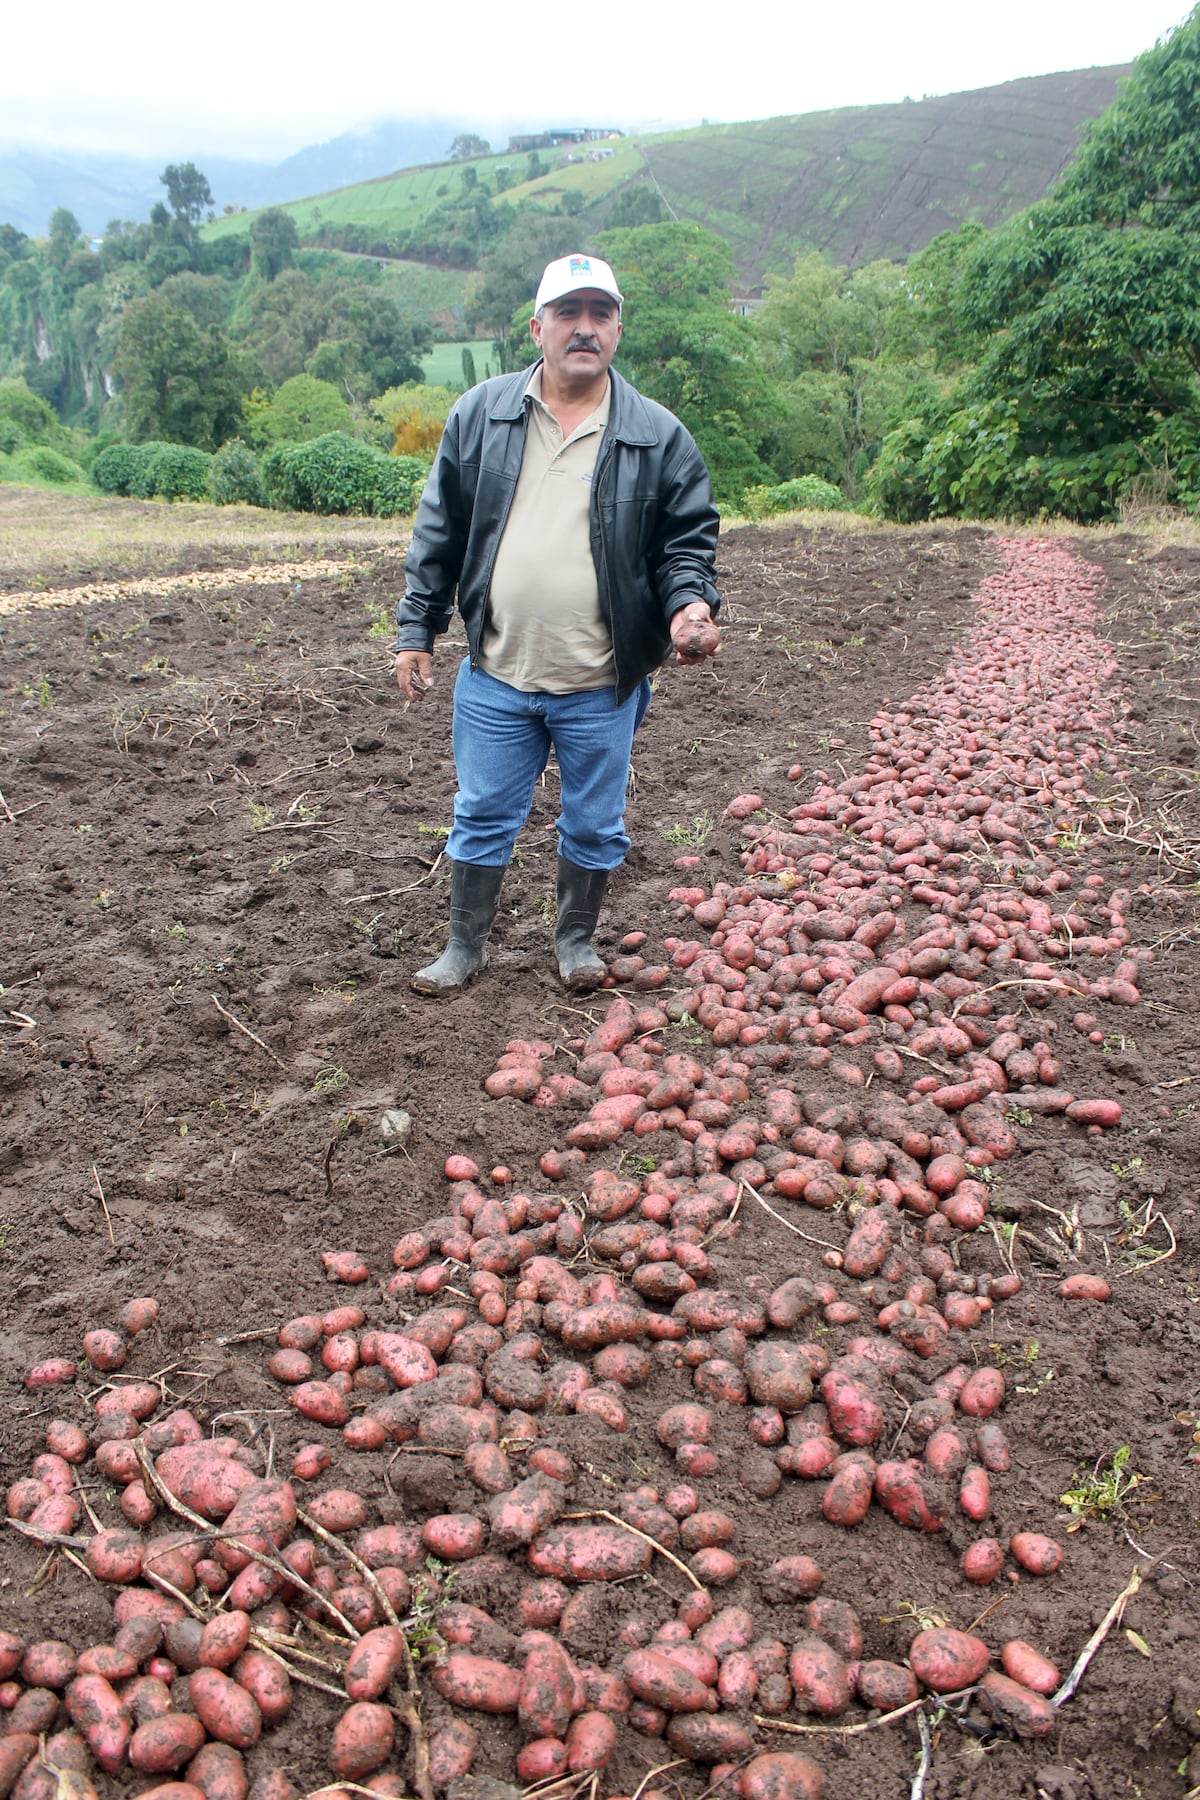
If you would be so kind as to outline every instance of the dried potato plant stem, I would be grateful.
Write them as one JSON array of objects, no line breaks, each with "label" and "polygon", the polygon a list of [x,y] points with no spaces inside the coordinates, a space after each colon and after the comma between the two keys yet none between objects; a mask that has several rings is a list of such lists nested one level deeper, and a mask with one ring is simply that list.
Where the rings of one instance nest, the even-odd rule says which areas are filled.
[{"label": "dried potato plant stem", "polygon": [[[902,1717],[926,1706],[929,1696],[924,1696],[875,1719],[863,1721],[846,1726],[804,1725],[766,1716],[752,1715],[755,1723],[771,1731],[780,1731],[792,1735],[823,1735],[835,1737],[847,1737],[860,1735],[891,1724]],[[944,1696],[940,1698],[957,1698],[962,1696]],[[974,1690],[967,1689],[963,1693],[969,1693]]]},{"label": "dried potato plant stem", "polygon": [[806,1241],[828,1250],[836,1250],[836,1246],[802,1231],[785,1218],[767,1203],[757,1191],[751,1187],[750,1191],[756,1203],[781,1225]]},{"label": "dried potato plant stem", "polygon": [[264,1051],[275,1065],[286,1072],[286,1065],[264,1041],[222,1004],[217,995],[211,993],[210,998],[220,1014],[237,1029]]},{"label": "dried potato plant stem", "polygon": [[134,1439],[134,1452],[145,1476],[168,1509],[185,1519],[208,1537],[220,1538],[280,1576],[284,1581],[299,1588],[331,1615],[343,1629],[352,1643],[362,1635],[328,1597],[312,1586],[280,1559],[215,1529],[213,1523],[194,1512],[172,1494],[159,1477],[144,1443]]},{"label": "dried potato plant stem", "polygon": [[704,1585],[684,1563],[655,1539],[610,1511],[603,1509],[597,1509],[581,1512],[575,1512],[562,1515],[564,1519],[577,1520],[596,1518],[604,1519],[648,1544],[681,1572],[697,1591],[705,1592]]},{"label": "dried potato plant stem", "polygon": [[1074,1695],[1091,1661],[1110,1631],[1122,1618],[1128,1601],[1136,1595],[1141,1585],[1141,1575],[1136,1566],[1126,1586],[1113,1602],[1101,1623],[1087,1643],[1063,1684],[1051,1698],[1050,1704],[1055,1707],[1061,1706]]},{"label": "dried potato plant stem", "polygon": [[374,1572],[359,1555],[340,1538],[323,1527],[309,1514],[297,1507],[297,1517],[307,1530],[323,1541],[338,1554],[346,1558],[364,1580],[378,1601],[389,1624],[400,1631],[404,1646],[402,1665],[404,1700],[392,1708],[408,1729],[413,1761],[413,1782],[420,1800],[434,1800],[428,1741],[420,1710],[420,1690],[417,1683],[413,1654],[409,1639],[389,1598]]}]

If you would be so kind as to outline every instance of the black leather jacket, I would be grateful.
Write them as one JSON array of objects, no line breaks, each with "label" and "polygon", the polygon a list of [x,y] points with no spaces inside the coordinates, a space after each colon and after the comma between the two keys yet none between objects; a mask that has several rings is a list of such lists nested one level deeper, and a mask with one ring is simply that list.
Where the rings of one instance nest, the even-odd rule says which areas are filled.
[{"label": "black leather jacket", "polygon": [[[610,370],[612,391],[609,421],[599,448],[590,501],[591,541],[601,605],[613,641],[618,705],[666,656],[670,647],[668,621],[687,602],[702,598],[716,615],[715,554],[719,522],[707,471],[693,439],[677,418]],[[492,572],[521,467],[527,420],[528,368],[481,383],[464,394],[452,410],[419,506],[406,563],[406,592],[398,607],[397,650],[428,650],[450,624],[455,588],[474,666],[478,658]]]}]

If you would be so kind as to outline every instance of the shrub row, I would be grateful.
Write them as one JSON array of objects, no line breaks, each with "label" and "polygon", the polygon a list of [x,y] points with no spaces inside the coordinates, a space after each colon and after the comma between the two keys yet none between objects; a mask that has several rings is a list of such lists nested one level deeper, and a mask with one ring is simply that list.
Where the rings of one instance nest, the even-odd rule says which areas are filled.
[{"label": "shrub row", "polygon": [[173,500],[212,501],[219,505],[244,504],[323,514],[370,514],[389,517],[414,511],[430,465],[425,459],[409,455],[391,456],[339,431],[302,443],[275,446],[260,463],[250,448],[239,440],[230,440],[214,454],[173,443],[111,444],[97,455],[91,469],[93,482],[104,492],[119,496]]},{"label": "shrub row", "polygon": [[737,509],[742,515],[751,519],[760,519],[792,511],[807,510],[844,510],[848,504],[841,490],[820,476],[807,474],[773,486],[754,486],[744,493]]},{"label": "shrub row", "polygon": [[382,517],[413,512],[416,506],[428,471],[428,462],[411,455],[392,456],[341,432],[330,432],[304,443],[278,445],[264,457],[260,472],[267,503],[279,509],[330,514],[371,514]]}]

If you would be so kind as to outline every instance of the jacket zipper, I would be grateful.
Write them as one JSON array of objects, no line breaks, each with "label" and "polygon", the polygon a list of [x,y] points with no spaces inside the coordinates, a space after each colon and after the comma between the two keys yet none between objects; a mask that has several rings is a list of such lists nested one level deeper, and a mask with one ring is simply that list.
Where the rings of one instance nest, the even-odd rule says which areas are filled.
[{"label": "jacket zipper", "polygon": [[604,482],[610,468],[615,448],[615,437],[610,443],[607,453],[593,485],[593,502],[596,509],[597,529],[600,545],[603,582],[603,595],[613,652],[616,695],[621,693],[621,672],[614,624],[612,595],[606,543],[600,500]]}]

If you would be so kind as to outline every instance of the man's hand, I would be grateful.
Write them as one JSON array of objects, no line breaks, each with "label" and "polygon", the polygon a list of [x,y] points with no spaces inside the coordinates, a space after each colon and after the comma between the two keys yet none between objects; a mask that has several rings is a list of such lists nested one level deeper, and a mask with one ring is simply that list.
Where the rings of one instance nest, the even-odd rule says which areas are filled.
[{"label": "man's hand", "polygon": [[677,662],[684,664],[695,664],[717,655],[721,646],[720,634],[712,619],[711,612],[707,602],[696,600],[685,605],[672,616],[669,627]]},{"label": "man's hand", "polygon": [[432,656],[428,651],[404,650],[396,654],[394,664],[397,682],[407,702],[421,701],[432,684]]}]

